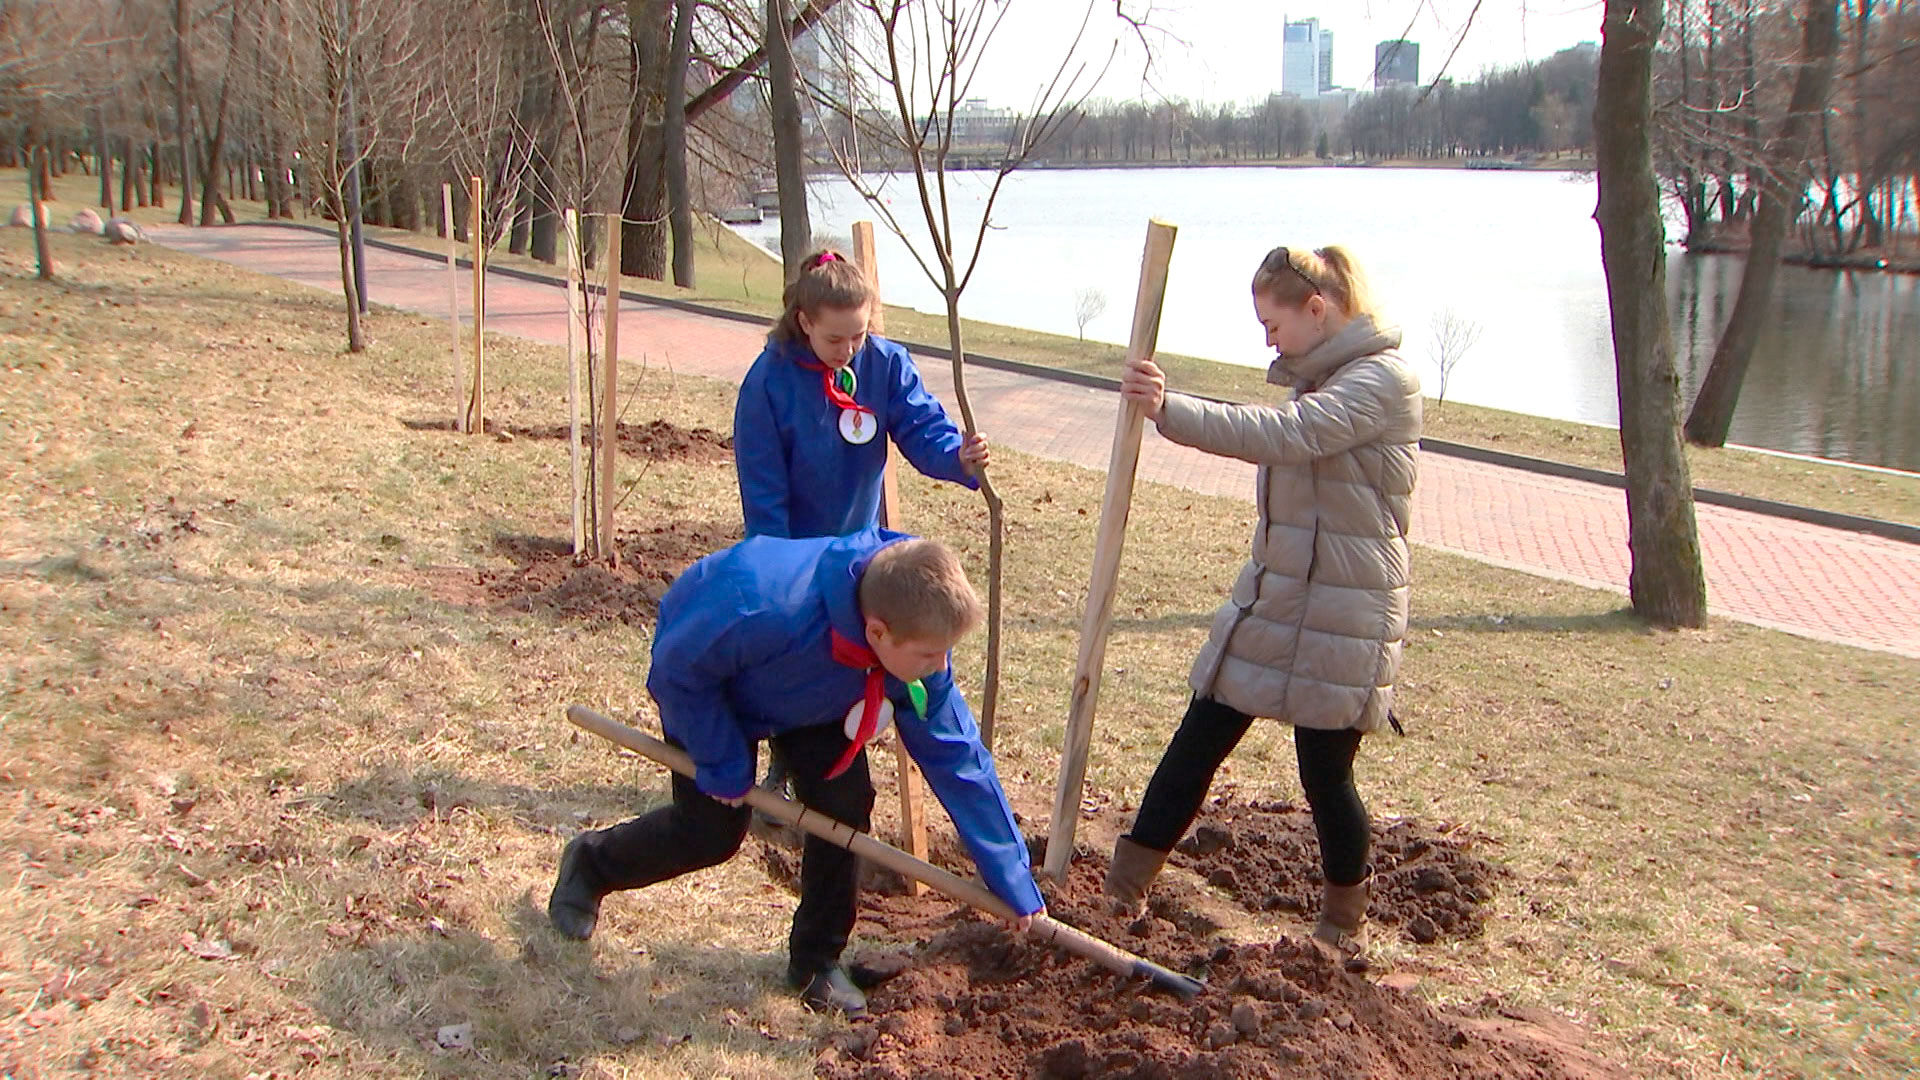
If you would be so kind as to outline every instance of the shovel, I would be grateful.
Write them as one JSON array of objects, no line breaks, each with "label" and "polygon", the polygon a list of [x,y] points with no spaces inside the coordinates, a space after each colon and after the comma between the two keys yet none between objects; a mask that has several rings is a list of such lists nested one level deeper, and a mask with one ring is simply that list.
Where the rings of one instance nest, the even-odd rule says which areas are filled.
[{"label": "shovel", "polygon": [[[946,896],[1003,919],[1016,919],[1013,909],[983,886],[919,859],[829,817],[758,787],[751,787],[745,802],[769,817],[822,838],[908,878],[922,882]],[[1127,977],[1140,976],[1184,999],[1191,999],[1205,987],[1202,981],[1171,970],[1045,915],[1034,919],[1027,934]],[[687,753],[585,707],[574,705],[566,710],[570,722],[613,743],[635,751],[691,779],[696,771]]]}]

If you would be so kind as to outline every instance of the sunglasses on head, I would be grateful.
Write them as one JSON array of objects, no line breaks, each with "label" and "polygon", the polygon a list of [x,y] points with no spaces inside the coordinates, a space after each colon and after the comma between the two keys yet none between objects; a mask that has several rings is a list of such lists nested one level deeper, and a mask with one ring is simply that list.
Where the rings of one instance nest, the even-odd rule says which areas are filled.
[{"label": "sunglasses on head", "polygon": [[1322,293],[1318,283],[1301,269],[1292,260],[1289,248],[1283,247],[1276,249],[1276,254],[1287,269],[1308,285],[1314,294]]}]

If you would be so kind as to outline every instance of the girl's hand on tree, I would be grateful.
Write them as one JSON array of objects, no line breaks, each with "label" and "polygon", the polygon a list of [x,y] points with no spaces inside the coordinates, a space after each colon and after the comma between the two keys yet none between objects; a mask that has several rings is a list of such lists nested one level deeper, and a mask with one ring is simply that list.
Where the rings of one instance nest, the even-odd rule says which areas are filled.
[{"label": "girl's hand on tree", "polygon": [[959,453],[960,463],[971,473],[977,474],[990,464],[990,450],[987,439],[983,434],[975,433],[965,439]]},{"label": "girl's hand on tree", "polygon": [[1124,398],[1141,406],[1146,418],[1157,423],[1161,418],[1165,397],[1166,380],[1163,371],[1148,357],[1129,362],[1123,374],[1121,391]]}]

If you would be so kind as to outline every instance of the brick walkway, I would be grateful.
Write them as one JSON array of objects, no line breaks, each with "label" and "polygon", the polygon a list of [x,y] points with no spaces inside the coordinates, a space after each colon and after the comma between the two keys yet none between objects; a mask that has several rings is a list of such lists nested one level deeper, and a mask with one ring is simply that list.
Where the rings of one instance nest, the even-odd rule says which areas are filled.
[{"label": "brick walkway", "polygon": [[[1920,546],[1700,504],[1698,517],[1714,613],[1803,635],[1920,658]],[[1431,454],[1424,455],[1413,517],[1416,542],[1494,563],[1624,593],[1629,570],[1624,494],[1616,489]],[[1116,402],[1110,392],[980,367],[969,371],[969,385],[982,428],[1002,446],[1103,470],[1108,459]],[[628,302],[622,308],[620,341],[623,364],[669,365],[672,370],[738,381],[757,352],[765,331],[751,324]],[[338,250],[329,237],[290,229],[242,226],[213,229],[158,228],[153,237],[162,244],[335,292],[339,291]],[[1149,427],[1140,478],[1207,493],[1251,500],[1254,467],[1170,444]],[[564,342],[564,296],[558,289],[495,274],[488,282],[488,329],[550,343]],[[447,302],[446,270],[441,262],[371,248],[367,252],[371,301],[443,317]],[[923,377],[935,393],[951,401],[950,365],[934,358],[922,364]],[[472,272],[461,272],[461,298],[465,305]]]}]

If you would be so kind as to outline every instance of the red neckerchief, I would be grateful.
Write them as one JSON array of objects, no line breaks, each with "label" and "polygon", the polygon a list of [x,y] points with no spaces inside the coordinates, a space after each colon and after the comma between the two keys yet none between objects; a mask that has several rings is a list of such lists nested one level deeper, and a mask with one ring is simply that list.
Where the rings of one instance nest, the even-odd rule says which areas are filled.
[{"label": "red neckerchief", "polygon": [[880,704],[883,698],[885,673],[876,654],[867,646],[847,638],[836,629],[830,628],[832,658],[837,664],[865,670],[866,678],[862,717],[854,739],[826,775],[827,780],[835,778],[847,770],[866,742],[873,737],[878,723]]},{"label": "red neckerchief", "polygon": [[843,410],[852,410],[874,416],[873,410],[858,403],[849,393],[838,386],[836,380],[837,370],[846,370],[832,368],[816,360],[810,360],[803,357],[797,361],[804,369],[821,371],[826,397],[836,406]]}]

